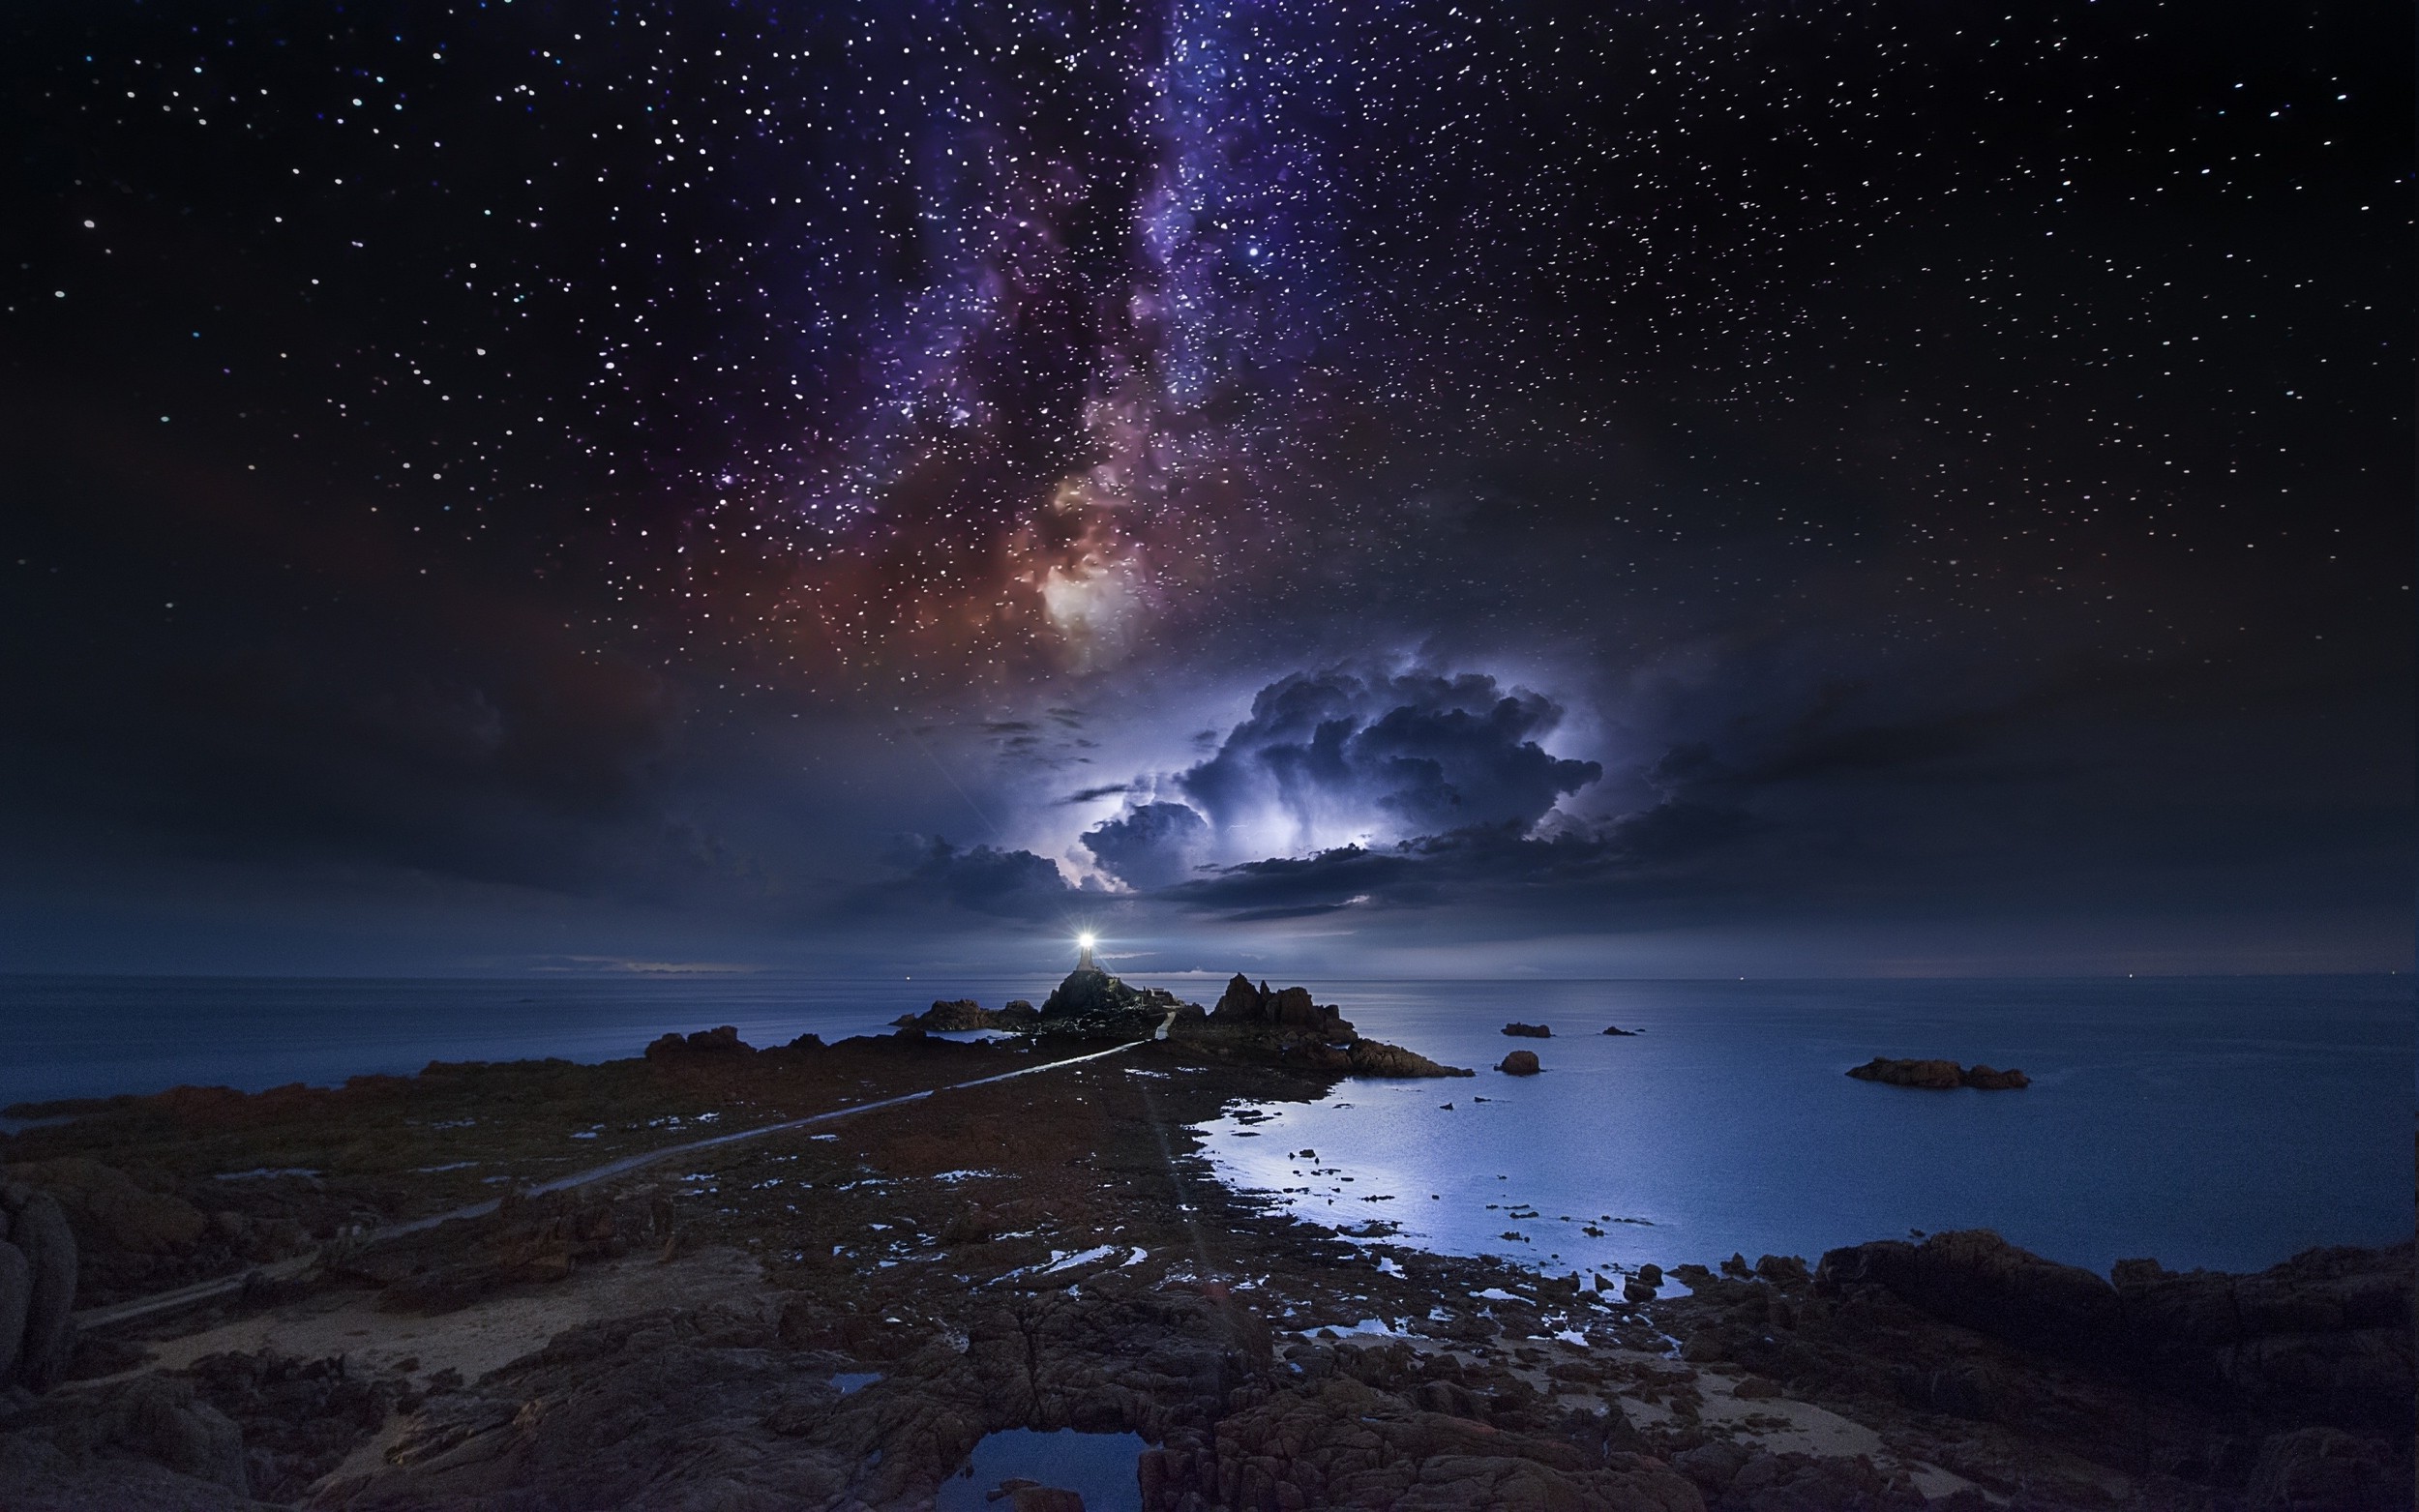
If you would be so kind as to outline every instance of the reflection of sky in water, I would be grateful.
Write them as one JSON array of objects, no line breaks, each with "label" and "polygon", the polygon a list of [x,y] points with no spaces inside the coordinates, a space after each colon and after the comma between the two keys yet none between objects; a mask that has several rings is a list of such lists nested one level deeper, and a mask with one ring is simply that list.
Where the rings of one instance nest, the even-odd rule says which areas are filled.
[{"label": "reflection of sky in water", "polygon": [[[2104,1270],[2117,1258],[2150,1255],[2175,1266],[2260,1267],[2316,1243],[2386,1242],[2410,1232],[2410,1105],[2401,1078],[2412,1052],[2411,998],[2404,981],[2233,979],[2186,982],[1313,984],[1368,1033],[1461,1066],[1491,1067],[1511,1048],[1537,1050],[1547,1071],[1538,1077],[1344,1084],[1315,1106],[1268,1104],[1266,1122],[1223,1119],[1208,1127],[1210,1155],[1235,1184],[1280,1193],[1307,1218],[1353,1229],[1374,1218],[1401,1223],[1405,1239],[1450,1253],[1501,1255],[1556,1270],[1798,1253],[1909,1231],[1988,1226],[2033,1250]],[[2027,1069],[2036,1084],[2018,1093],[1924,1092],[1854,1082],[1841,1072],[1875,1054],[1940,1055]],[[1508,1039],[1497,1031],[1509,1019],[1553,1023],[1548,1041]],[[1607,1023],[1645,1033],[1606,1038]]]},{"label": "reflection of sky in water", "polygon": [[935,1512],[985,1512],[1007,1503],[986,1501],[986,1494],[1007,1477],[1020,1477],[1079,1494],[1088,1512],[1122,1512],[1142,1506],[1137,1460],[1150,1445],[1133,1433],[1089,1434],[1066,1430],[1048,1433],[1019,1428],[988,1435],[973,1448],[970,1464],[941,1485],[936,1497]]}]

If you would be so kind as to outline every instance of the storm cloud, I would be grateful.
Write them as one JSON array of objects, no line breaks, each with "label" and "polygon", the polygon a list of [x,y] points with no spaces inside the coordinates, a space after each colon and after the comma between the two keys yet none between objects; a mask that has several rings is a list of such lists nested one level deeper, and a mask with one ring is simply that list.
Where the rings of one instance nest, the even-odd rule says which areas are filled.
[{"label": "storm cloud", "polygon": [[1119,817],[1105,821],[1081,837],[1081,843],[1109,874],[1137,890],[1152,889],[1184,880],[1195,864],[1195,859],[1210,839],[1210,825],[1198,812],[1180,803],[1156,802],[1137,806]]},{"label": "storm cloud", "polygon": [[1598,762],[1553,756],[1538,742],[1563,719],[1562,707],[1535,692],[1504,689],[1491,675],[1416,670],[1391,674],[1331,669],[1290,676],[1261,690],[1247,718],[1230,732],[1212,756],[1181,775],[1177,784],[1212,824],[1224,831],[1265,821],[1273,812],[1288,818],[1301,843],[1331,835],[1406,837],[1485,825],[1534,826],[1565,795],[1601,778]]}]

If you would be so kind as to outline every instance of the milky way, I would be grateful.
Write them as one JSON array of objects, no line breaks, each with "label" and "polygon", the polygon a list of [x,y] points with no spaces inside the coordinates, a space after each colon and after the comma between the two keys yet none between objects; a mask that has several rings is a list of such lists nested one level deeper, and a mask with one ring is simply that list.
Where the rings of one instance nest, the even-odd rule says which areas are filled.
[{"label": "milky way", "polygon": [[[2383,16],[2073,4],[1980,15],[1922,6],[987,5],[541,8],[491,5],[20,14],[8,24],[14,156],[5,282],[19,738],[29,892],[103,836],[168,896],[167,866],[326,864],[759,918],[791,930],[921,884],[1000,919],[1057,918],[1084,890],[1220,918],[1284,878],[1292,917],[1505,895],[1566,931],[1627,909],[1678,920],[1802,910],[1839,880],[2001,916],[2139,883],[2188,914],[2284,908],[2183,857],[2198,834],[2247,875],[2290,849],[2319,874],[2407,800],[2390,690],[2408,669],[2408,88]],[[1263,741],[1264,705],[1312,688],[1341,698],[1333,729]],[[1456,720],[1496,744],[1419,745]]]}]

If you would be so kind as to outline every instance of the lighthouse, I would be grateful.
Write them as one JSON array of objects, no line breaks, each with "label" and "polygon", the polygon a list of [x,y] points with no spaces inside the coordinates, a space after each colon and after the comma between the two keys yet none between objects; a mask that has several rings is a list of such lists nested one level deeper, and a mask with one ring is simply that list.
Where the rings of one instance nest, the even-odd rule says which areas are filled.
[{"label": "lighthouse", "polygon": [[1095,942],[1095,935],[1087,933],[1078,935],[1079,959],[1075,969],[1079,971],[1091,971],[1099,969],[1094,959],[1093,949]]}]

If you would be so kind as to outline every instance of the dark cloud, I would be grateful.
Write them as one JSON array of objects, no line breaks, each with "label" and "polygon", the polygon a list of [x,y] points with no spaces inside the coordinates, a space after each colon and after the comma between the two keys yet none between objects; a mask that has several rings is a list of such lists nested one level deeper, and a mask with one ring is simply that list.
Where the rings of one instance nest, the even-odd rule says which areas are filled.
[{"label": "dark cloud", "polygon": [[893,851],[892,862],[907,875],[898,883],[877,890],[876,902],[887,907],[907,901],[926,904],[939,901],[971,912],[1008,918],[1048,918],[1078,893],[1052,861],[1024,849],[999,849],[984,844],[962,849],[940,836],[905,836]]},{"label": "dark cloud", "polygon": [[1120,816],[1099,824],[1080,838],[1083,845],[1112,875],[1130,886],[1146,891],[1180,882],[1192,873],[1197,858],[1210,837],[1210,825],[1198,812],[1181,803],[1154,802],[1134,807]]},{"label": "dark cloud", "polygon": [[1565,795],[1601,778],[1598,762],[1551,756],[1538,742],[1561,722],[1563,708],[1534,692],[1503,689],[1492,676],[1471,673],[1451,676],[1421,670],[1393,674],[1330,670],[1289,676],[1259,693],[1247,719],[1229,733],[1214,755],[1180,776],[1181,788],[1220,829],[1257,820],[1271,804],[1283,810],[1301,835],[1383,826],[1399,835],[1420,835],[1473,826],[1536,824]]}]

